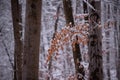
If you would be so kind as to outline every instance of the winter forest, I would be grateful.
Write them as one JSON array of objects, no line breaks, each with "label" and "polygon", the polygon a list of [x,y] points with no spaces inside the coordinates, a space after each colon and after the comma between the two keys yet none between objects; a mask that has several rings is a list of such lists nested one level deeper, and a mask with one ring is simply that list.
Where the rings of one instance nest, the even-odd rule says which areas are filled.
[{"label": "winter forest", "polygon": [[120,80],[120,22],[120,0],[0,0],[0,80]]}]

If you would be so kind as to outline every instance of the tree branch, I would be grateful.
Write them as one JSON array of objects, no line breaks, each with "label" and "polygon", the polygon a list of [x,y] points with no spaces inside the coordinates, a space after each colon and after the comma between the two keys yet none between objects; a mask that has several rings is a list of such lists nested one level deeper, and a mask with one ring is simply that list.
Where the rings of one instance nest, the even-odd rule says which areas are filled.
[{"label": "tree branch", "polygon": [[2,42],[4,46],[6,53],[9,59],[9,61],[11,65],[13,70],[14,70],[14,64],[12,63],[12,59],[10,58],[10,54],[4,41],[2,39]]}]

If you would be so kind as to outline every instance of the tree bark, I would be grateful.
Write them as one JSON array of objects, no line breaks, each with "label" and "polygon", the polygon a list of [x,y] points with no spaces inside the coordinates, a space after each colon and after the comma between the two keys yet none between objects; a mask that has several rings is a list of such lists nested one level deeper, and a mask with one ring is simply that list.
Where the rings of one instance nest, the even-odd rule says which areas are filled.
[{"label": "tree bark", "polygon": [[[89,34],[90,32],[88,39],[89,37],[88,46],[88,52],[90,61],[89,64],[89,80],[103,80],[103,68],[102,63],[103,65],[102,61],[103,63],[102,58],[102,39],[101,28],[99,28],[97,24],[98,24],[100,19],[100,15],[95,11],[90,9],[90,15],[91,13],[90,18],[90,25]],[[99,1],[97,5],[96,2],[94,0],[90,0],[91,5],[95,8],[95,9],[100,10],[100,3]]]},{"label": "tree bark", "polygon": [[23,47],[21,38],[22,36],[21,32],[22,34],[22,26],[20,25],[22,22],[21,9],[21,5],[20,5],[18,0],[11,0],[12,15],[13,22],[14,40],[15,44],[14,49],[14,80],[22,80],[22,54],[23,48],[22,50]]},{"label": "tree bark", "polygon": [[[119,51],[118,49],[119,52],[118,52],[117,65],[117,74],[118,80],[120,80],[120,43],[119,44]],[[120,39],[119,38],[119,40],[120,40]]]},{"label": "tree bark", "polygon": [[84,66],[80,63],[82,60],[80,49],[80,47],[78,41],[78,37],[76,35],[76,39],[75,44],[72,45],[73,53],[74,62],[77,76],[77,80],[84,80],[85,71],[84,70]]},{"label": "tree bark", "polygon": [[71,22],[73,26],[74,24],[74,20],[73,16],[72,5],[71,0],[63,0],[64,13],[65,14],[66,24],[69,24]]},{"label": "tree bark", "polygon": [[25,31],[24,38],[25,36],[24,45],[23,60],[24,64],[23,62],[23,73],[22,80],[39,80],[39,54],[40,38],[41,22],[41,12],[42,4],[42,0],[27,0],[26,3],[26,18]]},{"label": "tree bark", "polygon": [[[107,65],[107,74],[108,80],[111,80],[110,75],[111,77],[110,72],[110,65]],[[110,52],[105,53],[107,54],[107,64],[111,63],[110,62]]]},{"label": "tree bark", "polygon": [[[120,80],[120,43],[119,44],[119,51],[118,49],[119,52],[118,52],[117,65],[117,74],[118,80]],[[119,40],[120,40],[120,39],[119,38]]]}]

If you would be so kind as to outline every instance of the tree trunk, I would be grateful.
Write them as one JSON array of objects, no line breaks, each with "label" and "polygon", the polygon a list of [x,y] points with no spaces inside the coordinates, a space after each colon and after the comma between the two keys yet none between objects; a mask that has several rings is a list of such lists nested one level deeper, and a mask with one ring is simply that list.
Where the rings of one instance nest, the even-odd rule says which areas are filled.
[{"label": "tree trunk", "polygon": [[73,53],[73,55],[75,66],[77,77],[78,80],[83,80],[84,78],[85,73],[84,70],[84,66],[80,63],[82,60],[81,56],[80,47],[78,41],[78,37],[76,35],[76,40],[74,45],[72,45]]},{"label": "tree trunk", "polygon": [[[80,74],[84,74],[83,67],[80,63],[81,59],[81,55],[80,50],[79,43],[76,42],[75,44],[72,45],[73,55],[75,67],[76,74],[78,75],[77,78],[79,80],[80,80],[79,75]],[[74,24],[74,21],[72,7],[71,0],[63,0],[64,12],[66,21],[66,25],[67,24],[73,23],[71,24],[73,28]],[[77,41],[77,35],[76,37],[76,41]],[[82,68],[79,67],[82,66]]]},{"label": "tree trunk", "polygon": [[13,22],[14,36],[14,40],[15,44],[14,49],[14,80],[22,80],[22,51],[23,51],[22,47],[23,47],[21,38],[22,36],[21,32],[22,34],[22,26],[20,25],[22,21],[21,10],[21,5],[19,5],[19,1],[17,0],[11,0],[12,15]]},{"label": "tree trunk", "polygon": [[[120,9],[118,9],[117,14],[118,15],[115,17],[117,17],[117,30],[118,32],[117,31],[118,35],[118,49],[117,62],[117,74],[118,80],[120,80],[120,41],[119,43],[120,37],[120,18],[118,17],[120,14]],[[117,7],[118,5],[119,7],[120,1],[116,2],[118,3]]]},{"label": "tree trunk", "polygon": [[[117,74],[118,80],[120,80],[120,42],[119,45],[119,49],[117,61]],[[119,38],[118,42],[120,40]],[[119,27],[120,27],[120,26],[119,25]]]},{"label": "tree trunk", "polygon": [[25,32],[24,37],[25,35],[24,45],[23,60],[24,61],[23,66],[23,75],[22,80],[39,80],[39,73],[38,75],[39,71],[39,54],[40,38],[41,22],[41,12],[42,4],[42,0],[27,0],[26,3],[26,19]]},{"label": "tree trunk", "polygon": [[[119,44],[119,51],[118,49],[119,52],[118,52],[117,65],[117,74],[118,80],[120,80],[120,43]],[[118,42],[120,40],[119,38]]]},{"label": "tree trunk", "polygon": [[71,0],[63,0],[64,13],[65,14],[66,24],[69,24],[71,22],[73,26],[74,24],[73,13],[72,9],[72,5]]},{"label": "tree trunk", "polygon": [[[101,28],[99,28],[97,24],[99,23],[99,18],[100,20],[99,14],[97,12],[90,9],[90,15],[91,13],[90,18],[90,27],[89,31],[90,33],[88,39],[89,37],[88,46],[88,52],[90,61],[89,64],[89,80],[103,80],[103,70],[102,61],[103,63],[102,58],[102,42],[101,38],[102,40]],[[98,3],[92,0],[90,3],[91,3],[91,4],[95,9],[100,10],[100,2],[98,2]]]},{"label": "tree trunk", "polygon": [[110,75],[111,77],[110,72],[110,64],[109,66],[110,62],[110,52],[105,53],[107,54],[107,74],[108,80],[111,80]]}]

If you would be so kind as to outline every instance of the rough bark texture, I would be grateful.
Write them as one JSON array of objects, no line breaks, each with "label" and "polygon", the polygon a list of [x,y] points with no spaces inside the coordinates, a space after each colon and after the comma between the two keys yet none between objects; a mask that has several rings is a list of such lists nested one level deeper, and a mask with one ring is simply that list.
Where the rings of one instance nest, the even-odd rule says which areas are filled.
[{"label": "rough bark texture", "polygon": [[84,78],[84,76],[85,74],[83,65],[79,63],[82,61],[81,55],[80,48],[78,41],[78,37],[76,35],[76,40],[74,45],[72,47],[73,51],[73,55],[75,66],[77,76],[77,80],[83,80]]},{"label": "rough bark texture", "polygon": [[[103,76],[102,65],[102,50],[101,45],[102,47],[101,38],[101,32],[99,28],[96,28],[95,30],[94,28],[90,34],[89,39],[88,51],[90,60],[89,67],[90,73],[89,78],[90,76],[89,80],[103,80]],[[90,26],[94,26],[96,25],[92,25]]]},{"label": "rough bark texture", "polygon": [[23,47],[22,43],[22,39],[21,41],[22,33],[21,35],[22,30],[22,26],[19,24],[22,22],[21,11],[21,6],[19,5],[19,1],[17,0],[11,0],[12,15],[13,22],[14,36],[15,45],[14,48],[14,80],[22,80],[22,50],[23,52],[22,45]]},{"label": "rough bark texture", "polygon": [[[102,58],[102,42],[101,38],[102,40],[101,31],[101,27],[100,29],[97,25],[99,21],[100,18],[99,17],[100,15],[96,12],[94,12],[94,11],[90,9],[90,15],[91,13],[90,18],[90,27],[89,31],[90,33],[88,39],[89,37],[88,46],[88,52],[90,61],[89,64],[89,80],[103,80],[103,70],[102,61],[103,63]],[[96,4],[96,2],[92,0],[92,1],[90,0],[90,2],[95,9],[100,10],[99,8],[100,6],[100,1],[99,4]]]},{"label": "rough bark texture", "polygon": [[64,13],[65,14],[66,24],[69,24],[71,22],[73,26],[74,24],[73,13],[72,9],[71,0],[63,0]]},{"label": "rough bark texture", "polygon": [[38,80],[39,74],[38,76],[39,70],[39,54],[40,38],[41,22],[41,12],[42,0],[27,0],[26,3],[26,20],[25,31],[24,46],[23,59],[24,63],[23,64],[23,75],[22,80]]},{"label": "rough bark texture", "polygon": [[[77,74],[79,71],[79,64],[81,60],[81,56],[80,51],[79,42],[78,44],[76,40],[76,44],[75,42],[73,50],[74,55],[73,53],[74,61]],[[78,55],[78,53],[79,53],[79,54]]]}]

